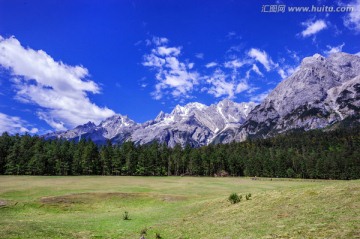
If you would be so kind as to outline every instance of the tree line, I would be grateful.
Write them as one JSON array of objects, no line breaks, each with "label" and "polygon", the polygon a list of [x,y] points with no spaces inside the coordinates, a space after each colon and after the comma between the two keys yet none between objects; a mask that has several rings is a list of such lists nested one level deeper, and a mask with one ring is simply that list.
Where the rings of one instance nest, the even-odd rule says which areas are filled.
[{"label": "tree line", "polygon": [[54,140],[46,140],[41,137],[28,135],[10,135],[4,132],[0,137],[0,174],[15,175],[128,175],[151,176],[183,175],[202,176],[226,175],[235,176],[286,177],[320,179],[360,179],[360,127],[325,132],[318,130],[304,132],[293,132],[266,139],[259,139],[193,148],[187,145],[183,148],[178,144],[173,149],[157,142],[146,145],[137,145],[132,142],[126,142],[121,145],[112,145],[109,140],[106,145],[99,146],[90,140],[83,139],[78,142],[68,141],[60,139]]}]

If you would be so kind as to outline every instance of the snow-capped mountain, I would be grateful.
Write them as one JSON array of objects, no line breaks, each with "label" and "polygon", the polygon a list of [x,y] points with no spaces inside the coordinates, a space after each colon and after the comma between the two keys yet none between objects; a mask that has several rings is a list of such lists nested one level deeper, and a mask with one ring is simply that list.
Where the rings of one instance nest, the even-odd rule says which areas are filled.
[{"label": "snow-capped mountain", "polygon": [[166,142],[170,147],[175,146],[178,142],[182,145],[189,144],[193,146],[199,146],[206,145],[212,142],[214,138],[226,128],[239,128],[246,118],[248,114],[256,105],[255,103],[236,103],[228,100],[224,100],[216,104],[208,106],[198,103],[190,103],[184,106],[177,105],[170,114],[165,114],[162,112],[158,115],[154,121],[149,124],[145,124],[140,128],[134,131],[130,138],[135,142],[141,144],[145,144],[157,140],[160,142]]},{"label": "snow-capped mountain", "polygon": [[69,140],[79,140],[82,138],[90,139],[97,143],[102,144],[106,142],[106,140],[111,139],[120,134],[130,132],[138,126],[134,121],[130,119],[126,116],[118,115],[114,115],[101,122],[98,126],[93,123],[89,122],[86,124],[77,126],[76,128],[62,132],[56,132],[44,135],[45,138],[50,139],[59,138],[63,138]]},{"label": "snow-capped mountain", "polygon": [[318,54],[311,57],[304,58],[301,64],[291,76],[281,82],[265,99],[259,106],[254,103],[236,103],[229,100],[224,100],[209,106],[195,102],[183,106],[177,105],[171,113],[160,112],[156,118],[141,124],[137,123],[125,116],[115,115],[96,125],[90,122],[65,132],[56,132],[43,136],[47,138],[62,138],[76,140],[83,138],[89,138],[98,143],[104,143],[107,139],[115,143],[121,143],[131,140],[138,144],[146,144],[154,141],[158,141],[172,147],[178,144],[184,145],[189,144],[195,147],[216,143],[225,143],[233,141],[242,141],[248,138],[269,137],[287,131],[296,129],[305,130],[328,127],[353,116],[360,118],[360,56],[343,53],[335,53],[326,58]]},{"label": "snow-capped mountain", "polygon": [[77,140],[81,138],[89,138],[98,143],[104,143],[108,138],[114,143],[122,143],[129,140],[133,141],[138,144],[145,144],[153,142],[155,140],[162,143],[165,142],[168,146],[172,147],[179,143],[183,146],[189,144],[195,147],[206,145],[210,143],[221,133],[225,130],[235,130],[241,126],[250,112],[256,105],[255,103],[236,103],[229,100],[224,100],[209,106],[195,102],[183,106],[177,105],[169,115],[161,111],[154,120],[148,121],[142,124],[137,123],[125,116],[119,115],[115,115],[103,121],[97,126],[91,123],[79,126],[74,129],[63,132],[57,132],[45,135],[45,138],[63,138],[71,140]]},{"label": "snow-capped mountain", "polygon": [[69,139],[73,139],[78,137],[82,135],[92,131],[95,129],[96,129],[96,125],[92,122],[89,121],[89,122],[83,125],[80,125],[75,128],[74,129],[62,132],[55,132],[44,135],[44,137],[50,139],[54,138],[58,138],[61,135],[62,138]]},{"label": "snow-capped mountain", "polygon": [[326,58],[318,54],[311,57],[304,58],[300,66],[293,75],[283,81],[269,94],[265,100],[252,111],[246,121],[233,139],[240,141],[253,137],[267,137],[290,130],[297,129],[307,130],[326,127],[342,120],[350,116],[359,115],[360,103],[360,57],[356,55],[352,55],[345,53],[335,53]]},{"label": "snow-capped mountain", "polygon": [[104,133],[103,136],[108,139],[111,139],[120,133],[124,132],[125,131],[131,131],[131,130],[136,128],[138,124],[132,120],[127,117],[129,116],[115,115],[113,116],[108,118],[100,123],[98,127],[104,129]]}]

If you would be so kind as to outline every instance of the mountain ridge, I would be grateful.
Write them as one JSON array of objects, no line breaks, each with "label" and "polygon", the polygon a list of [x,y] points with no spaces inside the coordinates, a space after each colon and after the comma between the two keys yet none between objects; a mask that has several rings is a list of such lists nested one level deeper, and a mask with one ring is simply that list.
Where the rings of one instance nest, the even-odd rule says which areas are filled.
[{"label": "mountain ridge", "polygon": [[208,106],[197,102],[192,102],[182,106],[178,105],[169,113],[160,112],[155,119],[147,121],[143,123],[136,123],[127,116],[117,114],[108,118],[96,125],[91,122],[75,127],[74,129],[61,132],[55,132],[44,135],[46,139],[63,138],[69,140],[78,140],[82,138],[90,139],[101,144],[109,140],[115,143],[121,143],[131,140],[138,144],[145,144],[157,140],[161,142],[166,141],[167,144],[172,147],[179,143],[184,146],[186,144],[190,144],[195,147],[209,144],[216,135],[227,127],[238,127],[246,118],[249,113],[256,105],[254,102],[244,103],[238,103],[225,99],[216,104]]},{"label": "mountain ridge", "polygon": [[43,137],[48,138],[64,138],[68,140],[77,140],[81,138],[91,139],[100,144],[110,140],[114,143],[120,144],[130,140],[138,144],[147,144],[156,140],[173,148],[176,144],[184,145],[189,144],[195,148],[213,143],[228,143],[234,141],[243,141],[249,138],[265,138],[296,129],[307,130],[326,127],[360,113],[360,56],[340,52],[332,54],[327,58],[318,54],[303,59],[300,65],[293,74],[278,84],[260,104],[251,102],[245,103],[238,103],[225,99],[209,106],[196,102],[192,102],[182,106],[178,105],[169,113],[160,112],[155,119],[140,123],[136,123],[127,116],[115,115],[102,121],[98,126],[90,122],[67,131],[50,133]]}]

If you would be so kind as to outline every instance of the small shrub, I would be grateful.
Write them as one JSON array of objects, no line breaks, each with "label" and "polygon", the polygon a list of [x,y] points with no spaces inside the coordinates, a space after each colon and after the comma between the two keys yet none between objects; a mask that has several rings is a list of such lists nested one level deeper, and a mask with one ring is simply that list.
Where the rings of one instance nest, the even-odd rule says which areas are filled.
[{"label": "small shrub", "polygon": [[239,203],[241,201],[242,197],[243,196],[236,194],[238,193],[233,193],[229,196],[228,200],[233,204]]},{"label": "small shrub", "polygon": [[250,192],[249,194],[248,194],[245,196],[246,200],[250,200],[252,195],[251,194]]},{"label": "small shrub", "polygon": [[126,210],[123,215],[123,220],[130,220],[129,214]]},{"label": "small shrub", "polygon": [[161,233],[156,233],[156,234],[155,238],[158,239],[162,239],[161,235],[159,234]]},{"label": "small shrub", "polygon": [[288,168],[286,171],[288,179],[289,178],[294,178],[296,175],[295,171],[291,168]]},{"label": "small shrub", "polygon": [[147,231],[148,229],[147,228],[143,228],[140,232],[140,235],[147,235]]}]

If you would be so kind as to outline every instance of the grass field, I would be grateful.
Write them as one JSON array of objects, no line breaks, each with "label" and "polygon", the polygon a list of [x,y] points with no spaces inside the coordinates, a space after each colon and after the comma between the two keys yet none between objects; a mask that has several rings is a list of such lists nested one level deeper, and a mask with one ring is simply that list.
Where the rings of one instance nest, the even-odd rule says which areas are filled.
[{"label": "grass field", "polygon": [[[238,238],[360,238],[360,181],[321,181],[299,180],[252,180],[248,178],[211,178],[189,177],[104,177],[98,176],[90,177],[46,177],[24,176],[0,176],[0,238],[119,238],[134,239],[139,238],[142,230],[147,229],[146,239],[156,238],[156,232],[163,238],[207,238],[227,239]],[[251,201],[243,199],[239,204],[232,204],[226,199],[233,191],[243,195],[252,193]],[[130,220],[123,220],[124,211],[129,212]]]}]

